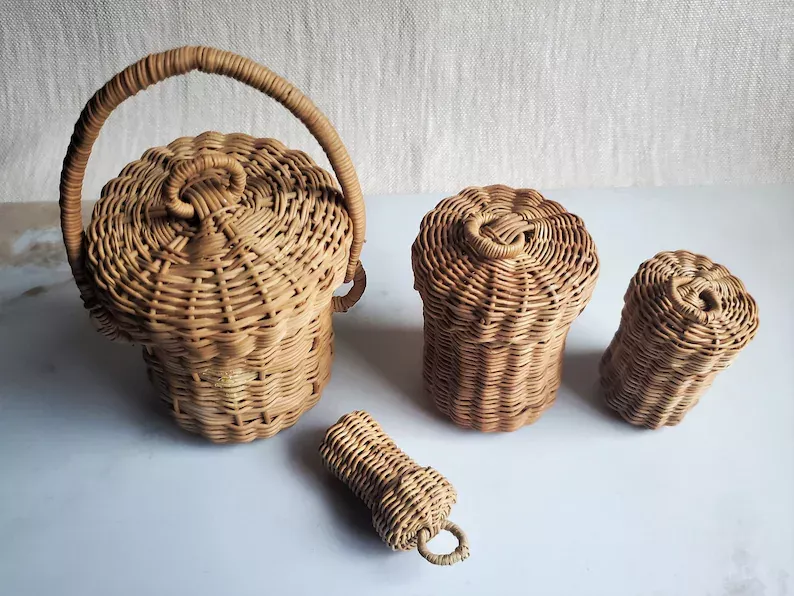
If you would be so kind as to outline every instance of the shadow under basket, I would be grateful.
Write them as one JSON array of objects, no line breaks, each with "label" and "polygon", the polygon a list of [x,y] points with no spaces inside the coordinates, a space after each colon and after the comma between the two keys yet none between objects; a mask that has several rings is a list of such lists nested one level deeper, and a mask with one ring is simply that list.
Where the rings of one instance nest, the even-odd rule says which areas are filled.
[{"label": "shadow under basket", "polygon": [[268,438],[295,424],[301,415],[316,404],[330,378],[333,355],[332,309],[328,308],[304,327],[274,346],[256,348],[245,358],[216,357],[203,361],[186,354],[146,346],[143,351],[149,378],[163,401],[167,404],[179,426],[188,431],[200,434],[214,442],[249,442],[259,438]]}]

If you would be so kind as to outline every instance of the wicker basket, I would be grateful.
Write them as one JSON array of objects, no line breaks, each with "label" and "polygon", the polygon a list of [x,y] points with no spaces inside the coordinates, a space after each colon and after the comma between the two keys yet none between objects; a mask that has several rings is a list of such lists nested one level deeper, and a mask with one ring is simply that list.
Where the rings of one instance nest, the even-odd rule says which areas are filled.
[{"label": "wicker basket", "polygon": [[601,381],[608,405],[630,423],[651,428],[678,425],[712,382],[718,372],[728,367],[738,354],[755,336],[758,326],[758,312],[756,304],[741,282],[726,269],[705,257],[685,251],[660,253],[642,264],[627,289],[620,326],[600,363]]},{"label": "wicker basket", "polygon": [[[372,512],[374,526],[383,540],[394,550],[408,551],[416,548],[425,559],[437,565],[450,565],[469,557],[468,540],[460,528],[447,519],[457,498],[455,490],[446,478],[430,467],[421,467],[403,452],[367,412],[355,411],[344,416],[328,430],[320,447],[320,454],[327,468],[363,501]],[[429,552],[427,542],[442,530],[450,531],[460,543],[453,552],[441,555]]]},{"label": "wicker basket", "polygon": [[437,407],[459,425],[483,431],[512,431],[535,421],[553,402],[560,383],[563,350],[569,326],[588,303],[596,282],[599,266],[595,247],[580,218],[531,189],[515,190],[501,185],[469,189],[445,200],[425,216],[411,251],[416,288],[423,299],[425,340],[424,357],[424,382]]},{"label": "wicker basket", "polygon": [[[359,259],[364,236],[364,208],[355,170],[335,130],[315,106],[292,85],[260,65],[231,53],[204,47],[185,47],[146,57],[114,77],[90,100],[78,121],[63,166],[60,203],[63,234],[69,262],[86,307],[105,335],[142,344],[151,379],[181,426],[217,442],[242,442],[271,436],[290,425],[315,404],[329,378],[332,352],[331,312],[345,311],[360,298],[366,283]],[[127,98],[164,79],[196,70],[223,75],[244,82],[279,101],[307,126],[328,156],[341,187],[303,152],[290,150],[276,140],[209,132],[149,150],[105,186],[84,234],[81,221],[81,195],[86,166],[93,145],[110,113]],[[352,279],[355,283],[346,297],[332,297],[335,288]]]}]

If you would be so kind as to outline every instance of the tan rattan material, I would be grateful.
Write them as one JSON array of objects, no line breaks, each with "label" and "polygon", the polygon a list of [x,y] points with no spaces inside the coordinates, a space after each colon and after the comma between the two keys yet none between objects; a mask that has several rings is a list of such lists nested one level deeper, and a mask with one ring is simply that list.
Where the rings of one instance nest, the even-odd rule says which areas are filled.
[{"label": "tan rattan material", "polygon": [[597,280],[599,264],[595,246],[581,219],[531,189],[515,190],[501,185],[469,189],[445,200],[425,216],[412,250],[415,287],[423,298],[425,343],[424,354],[424,385],[439,409],[459,425],[483,431],[512,431],[535,421],[553,402],[560,383],[563,351],[569,326],[587,305]]},{"label": "tan rattan material", "polygon": [[[405,551],[417,548],[422,556],[432,563],[439,565],[451,565],[469,557],[469,548],[467,538],[460,528],[447,519],[457,496],[453,487],[440,473],[429,467],[421,467],[403,452],[367,412],[355,411],[344,416],[328,430],[320,447],[320,453],[326,466],[360,498],[372,512],[374,526],[382,538],[392,549]],[[427,542],[442,530],[447,530],[457,537],[459,545],[452,553],[440,555],[428,551]]]},{"label": "tan rattan material", "polygon": [[678,424],[712,382],[718,372],[728,367],[738,354],[755,336],[758,326],[758,312],[756,304],[741,282],[722,265],[715,264],[708,258],[685,251],[661,252],[641,265],[628,288],[619,328],[601,361],[601,382],[608,405],[630,423],[653,428]]},{"label": "tan rattan material", "polygon": [[[364,233],[364,206],[353,165],[335,130],[317,108],[291,84],[256,63],[231,53],[204,47],[185,47],[146,57],[117,75],[92,97],[78,121],[64,163],[61,184],[61,221],[69,262],[87,308],[104,334],[142,344],[150,376],[181,426],[218,442],[236,442],[268,437],[293,424],[303,412],[314,405],[329,377],[332,354],[331,312],[346,310],[359,299],[366,283],[359,259]],[[84,234],[81,223],[81,192],[88,158],[105,120],[122,101],[162,79],[196,70],[224,75],[242,81],[281,102],[314,134],[333,166],[343,192],[338,191],[334,179],[300,151],[290,150],[276,140],[209,132],[149,150],[105,186]],[[345,281],[355,280],[347,297],[332,297],[334,290]]]}]

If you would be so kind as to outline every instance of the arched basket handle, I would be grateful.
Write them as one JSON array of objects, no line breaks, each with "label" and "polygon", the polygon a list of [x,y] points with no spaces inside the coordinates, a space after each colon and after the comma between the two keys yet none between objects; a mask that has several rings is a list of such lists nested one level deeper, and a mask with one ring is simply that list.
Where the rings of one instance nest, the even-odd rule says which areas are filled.
[{"label": "arched basket handle", "polygon": [[360,186],[351,160],[335,129],[313,103],[288,81],[253,61],[230,52],[202,46],[188,46],[150,55],[126,68],[108,82],[89,100],[76,124],[63,164],[60,186],[60,205],[62,232],[68,260],[73,274],[87,306],[97,309],[97,303],[85,270],[81,208],[82,190],[87,163],[93,147],[103,125],[113,110],[125,100],[152,85],[170,77],[185,74],[195,70],[230,77],[261,91],[279,102],[304,124],[318,142],[328,158],[340,184],[353,230],[353,239],[345,280],[349,282],[355,278],[365,234],[365,210]]}]

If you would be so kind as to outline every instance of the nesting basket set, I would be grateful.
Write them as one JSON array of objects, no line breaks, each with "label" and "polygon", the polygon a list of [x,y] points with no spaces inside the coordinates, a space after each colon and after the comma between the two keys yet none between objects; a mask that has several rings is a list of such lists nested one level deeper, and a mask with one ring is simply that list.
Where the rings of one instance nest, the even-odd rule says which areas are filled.
[{"label": "nesting basket set", "polygon": [[[141,345],[151,381],[181,427],[217,442],[244,442],[270,437],[290,426],[316,404],[329,379],[333,354],[332,314],[348,310],[363,294],[367,282],[360,259],[365,233],[364,202],[350,157],[330,122],[298,89],[266,68],[236,54],[206,47],[186,47],[148,56],[115,76],[91,98],[77,122],[64,162],[60,190],[61,222],[68,260],[87,310],[104,335]],[[460,426],[484,431],[513,431],[536,420],[554,401],[561,380],[563,351],[569,328],[591,299],[600,267],[595,246],[581,219],[533,190],[494,186],[468,189],[445,200],[425,216],[411,251],[415,283],[424,305],[424,379],[426,391],[441,411]],[[758,307],[737,278],[705,257],[681,251],[662,253],[643,263],[628,288],[620,326],[601,363],[601,382],[607,403],[630,423],[654,428],[678,423],[720,372],[757,333]],[[194,71],[223,75],[241,81],[281,102],[314,136],[330,161],[336,180],[307,156],[272,139],[208,132],[149,150],[104,186],[87,229],[83,230],[81,212],[82,187],[90,152],[107,117],[126,99],[164,79]],[[372,510],[373,524],[385,542],[396,550],[416,549],[432,563],[447,565],[467,558],[468,538],[448,517],[458,496],[449,481],[432,468],[422,467],[401,451],[368,413],[359,410],[345,416],[329,429],[319,451],[324,462]],[[445,528],[458,537],[459,547],[447,556],[429,553],[427,542]],[[354,282],[345,297],[333,294],[344,282]]]}]

